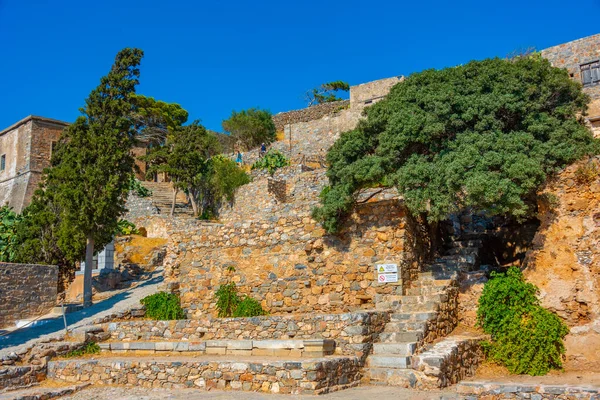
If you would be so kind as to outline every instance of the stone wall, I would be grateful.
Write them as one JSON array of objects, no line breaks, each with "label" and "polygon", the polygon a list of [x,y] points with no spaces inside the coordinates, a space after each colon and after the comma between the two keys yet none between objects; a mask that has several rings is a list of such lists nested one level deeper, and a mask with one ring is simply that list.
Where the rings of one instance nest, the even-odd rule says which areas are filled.
[{"label": "stone wall", "polygon": [[595,400],[599,398],[600,394],[600,388],[594,385],[578,384],[548,384],[511,382],[469,381],[463,381],[458,384],[456,389],[461,399],[468,400],[473,400],[484,399],[489,400],[520,399],[543,400],[570,400],[574,399],[583,400]]},{"label": "stone wall", "polygon": [[340,101],[318,104],[307,108],[278,113],[273,116],[273,121],[278,132],[282,132],[285,125],[293,124],[301,122],[306,122],[318,119],[348,107],[350,103],[349,99]]},{"label": "stone wall", "polygon": [[589,174],[589,181],[581,181],[577,176],[584,168],[589,171],[600,171],[600,161],[598,157],[572,164],[547,184],[540,197],[539,214],[541,225],[533,241],[533,248],[527,254],[524,273],[527,279],[540,288],[540,298],[543,306],[558,314],[570,328],[570,334],[566,337],[567,363],[574,368],[598,368],[600,363],[600,176],[597,172]]},{"label": "stone wall", "polygon": [[350,96],[351,108],[363,108],[372,104],[384,98],[389,92],[393,86],[403,81],[405,77],[399,76],[397,77],[393,77],[372,81],[351,87]]},{"label": "stone wall", "polygon": [[29,366],[4,366],[0,365],[0,397],[3,390],[7,390],[12,389],[34,385],[45,379],[46,375],[45,367],[33,365]]},{"label": "stone wall", "polygon": [[18,320],[41,315],[48,312],[55,306],[57,299],[58,271],[57,266],[21,264],[0,263],[0,298],[3,302],[0,306],[0,328],[8,326]]},{"label": "stone wall", "polygon": [[213,355],[212,360],[187,359],[183,361],[130,359],[119,361],[108,359],[90,360],[54,361],[48,363],[48,377],[69,382],[88,382],[99,385],[109,385],[113,384],[131,386],[173,388],[193,388],[210,390],[214,388],[222,390],[247,391],[289,394],[320,394],[355,386],[360,382],[360,362],[355,358],[334,357],[291,361],[278,360],[266,361],[215,360]]},{"label": "stone wall", "polygon": [[[541,51],[542,56],[550,61],[553,66],[567,69],[572,79],[582,83],[580,65],[600,60],[600,33],[592,36],[587,37],[545,49]],[[584,92],[588,94],[592,100],[589,111],[590,117],[596,117],[600,116],[600,84],[584,87]]]},{"label": "stone wall", "polygon": [[[292,189],[286,197],[295,200],[284,203],[270,204],[261,210],[260,198],[237,198],[238,212],[224,224],[206,224],[193,221],[172,221],[167,234],[170,239],[166,268],[167,281],[177,281],[183,306],[188,312],[188,316],[196,318],[215,311],[215,292],[223,283],[236,282],[240,293],[254,296],[270,313],[303,312],[341,312],[373,307],[375,294],[403,294],[403,287],[416,277],[419,268],[429,249],[427,237],[407,214],[402,202],[398,198],[375,197],[369,202],[359,205],[348,219],[338,235],[328,235],[310,216],[311,205],[316,203],[318,190],[301,190],[297,192]],[[401,279],[397,284],[378,284],[374,270],[376,262],[393,262],[399,264]],[[314,171],[300,175],[300,181],[316,178]],[[303,187],[298,180],[289,185],[293,188]],[[240,211],[247,206],[251,212]],[[250,217],[239,218],[243,214]]]},{"label": "stone wall", "polygon": [[188,341],[230,339],[235,340],[272,339],[282,340],[289,339],[331,339],[336,341],[336,354],[355,356],[362,360],[370,352],[372,344],[389,320],[389,311],[362,311],[343,314],[300,314],[280,316],[268,316],[249,318],[204,318],[196,320],[164,321],[134,320],[104,324],[103,329],[111,335],[111,340],[133,341],[180,340]]}]

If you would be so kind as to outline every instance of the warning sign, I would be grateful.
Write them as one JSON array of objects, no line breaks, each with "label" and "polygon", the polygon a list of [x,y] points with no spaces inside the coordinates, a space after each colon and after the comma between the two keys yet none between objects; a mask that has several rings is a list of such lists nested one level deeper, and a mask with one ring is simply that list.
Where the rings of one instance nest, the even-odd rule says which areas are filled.
[{"label": "warning sign", "polygon": [[376,269],[378,274],[392,273],[396,273],[396,275],[398,271],[398,267],[397,264],[376,264]]},{"label": "warning sign", "polygon": [[398,274],[396,273],[382,273],[378,274],[378,282],[381,283],[387,283],[398,282]]}]

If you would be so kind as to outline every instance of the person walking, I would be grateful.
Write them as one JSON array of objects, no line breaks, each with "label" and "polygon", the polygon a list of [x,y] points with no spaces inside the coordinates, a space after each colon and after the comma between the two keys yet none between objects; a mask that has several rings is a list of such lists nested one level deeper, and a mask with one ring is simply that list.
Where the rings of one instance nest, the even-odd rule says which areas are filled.
[{"label": "person walking", "polygon": [[265,143],[262,143],[260,148],[259,157],[261,158],[265,156],[267,149]]},{"label": "person walking", "polygon": [[243,162],[243,157],[242,153],[238,150],[237,152],[236,163],[240,166],[242,166]]}]

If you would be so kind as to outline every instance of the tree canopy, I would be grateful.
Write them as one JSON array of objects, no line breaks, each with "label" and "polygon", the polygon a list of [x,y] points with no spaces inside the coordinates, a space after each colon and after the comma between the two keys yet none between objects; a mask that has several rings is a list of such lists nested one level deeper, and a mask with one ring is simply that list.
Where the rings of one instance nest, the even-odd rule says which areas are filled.
[{"label": "tree canopy", "polygon": [[276,128],[272,118],[272,114],[268,111],[255,108],[251,108],[240,112],[232,111],[230,118],[222,122],[223,129],[230,135],[234,143],[240,144],[243,150],[248,150],[256,147],[263,143],[270,143],[276,140]]},{"label": "tree canopy", "polygon": [[343,81],[331,81],[323,84],[306,92],[305,97],[309,107],[314,105],[343,100],[343,99],[337,96],[341,92],[347,92],[351,89],[348,83]]},{"label": "tree canopy", "polygon": [[188,118],[188,112],[178,104],[174,103],[169,103],[142,95],[135,94],[131,97],[135,108],[132,116],[136,125],[137,135],[137,139],[146,143],[156,144],[164,142],[169,132],[186,123]]},{"label": "tree canopy", "polygon": [[344,133],[327,154],[329,185],[321,194],[321,205],[312,213],[331,232],[337,231],[341,218],[350,211],[361,189],[377,186],[392,186],[397,188],[411,213],[425,215],[431,222],[443,220],[451,213],[466,207],[522,218],[532,213],[536,191],[551,173],[588,153],[598,152],[598,145],[579,116],[586,110],[588,98],[581,90],[581,85],[571,80],[565,70],[552,67],[547,60],[535,55],[511,60],[492,59],[472,62],[462,66],[416,73],[394,87],[385,99],[366,109],[366,117],[354,130]]}]

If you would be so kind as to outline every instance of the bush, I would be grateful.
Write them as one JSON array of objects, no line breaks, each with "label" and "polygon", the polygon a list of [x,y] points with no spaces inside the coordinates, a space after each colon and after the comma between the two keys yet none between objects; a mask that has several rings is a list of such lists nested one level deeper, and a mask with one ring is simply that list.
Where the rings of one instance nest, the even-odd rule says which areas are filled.
[{"label": "bush", "polygon": [[600,174],[597,165],[594,163],[586,163],[586,164],[577,168],[575,172],[575,178],[579,184],[589,184],[596,180]]},{"label": "bush", "polygon": [[539,301],[536,296],[538,288],[534,285],[525,281],[521,271],[516,267],[512,267],[505,273],[492,273],[492,278],[486,284],[479,302],[479,307],[477,313],[478,324],[492,337],[492,343],[485,343],[484,347],[488,356],[494,361],[505,365],[512,374],[544,375],[552,369],[560,369],[565,351],[562,339],[568,332],[568,328],[559,317],[539,305]]},{"label": "bush", "polygon": [[1,207],[0,208],[0,261],[5,262],[13,262],[15,259],[20,246],[17,231],[18,224],[21,222],[23,217],[13,211],[15,210],[6,205]]},{"label": "bush", "polygon": [[101,350],[98,344],[94,342],[87,342],[85,345],[77,349],[67,352],[64,357],[68,358],[79,357],[86,355],[95,354],[99,353]]},{"label": "bush", "polygon": [[251,297],[247,296],[242,300],[240,301],[233,313],[233,317],[250,317],[266,315],[266,312],[258,301]]},{"label": "bush", "polygon": [[267,312],[262,307],[258,301],[252,298],[247,296],[243,299],[238,296],[236,284],[232,282],[220,286],[216,293],[217,301],[216,307],[217,307],[219,317],[252,317],[256,316],[267,315]]},{"label": "bush", "polygon": [[280,152],[276,150],[270,149],[265,155],[265,156],[258,160],[252,165],[252,169],[267,169],[272,176],[276,169],[290,165],[289,160]]},{"label": "bush", "polygon": [[139,197],[149,197],[152,195],[152,191],[143,186],[139,180],[133,177],[130,179],[129,186],[129,190],[134,192],[135,195]]},{"label": "bush", "polygon": [[132,222],[122,219],[120,219],[117,224],[117,231],[116,235],[119,236],[130,235],[135,234],[139,234],[140,232]]},{"label": "bush", "polygon": [[181,307],[179,297],[175,294],[164,292],[160,292],[147,296],[140,301],[143,306],[144,304],[146,311],[146,316],[155,320],[174,320],[183,319],[186,317],[184,311]]}]

